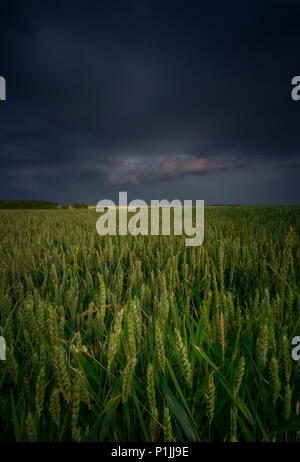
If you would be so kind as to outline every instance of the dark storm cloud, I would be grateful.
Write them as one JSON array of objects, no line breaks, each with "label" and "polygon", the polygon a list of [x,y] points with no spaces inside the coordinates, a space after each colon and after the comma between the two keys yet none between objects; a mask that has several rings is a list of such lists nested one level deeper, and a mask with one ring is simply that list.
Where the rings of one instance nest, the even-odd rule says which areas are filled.
[{"label": "dark storm cloud", "polygon": [[[300,73],[298,45],[299,33],[298,21],[299,3],[292,1],[255,1],[216,3],[185,1],[113,1],[13,2],[2,7],[0,19],[0,74],[7,79],[7,102],[0,102],[1,197],[8,198],[28,194],[55,199],[64,195],[69,202],[83,194],[92,202],[96,202],[104,191],[114,191],[119,184],[139,184],[142,195],[143,185],[184,179],[193,175],[204,184],[201,169],[212,182],[215,174],[231,170],[233,175],[246,177],[255,163],[267,171],[278,166],[298,162],[300,145],[299,118],[300,105],[290,99],[291,78]],[[234,194],[231,180],[227,187],[228,201]],[[249,162],[243,169],[237,168],[241,158]],[[257,199],[250,194],[249,201]]]}]

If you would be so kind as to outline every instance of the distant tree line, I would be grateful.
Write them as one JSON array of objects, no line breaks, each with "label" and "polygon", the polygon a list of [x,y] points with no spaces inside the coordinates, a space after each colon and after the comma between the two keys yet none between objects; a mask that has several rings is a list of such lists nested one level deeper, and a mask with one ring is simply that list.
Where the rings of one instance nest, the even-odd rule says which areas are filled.
[{"label": "distant tree line", "polygon": [[38,200],[1,200],[0,203],[0,209],[57,209],[57,203],[53,202],[44,201]]},{"label": "distant tree line", "polygon": [[70,208],[68,204],[59,206],[58,203],[39,200],[0,200],[0,209],[67,209],[71,208],[78,209],[88,209],[88,205],[83,203],[74,203]]},{"label": "distant tree line", "polygon": [[72,206],[72,208],[81,209],[87,209],[88,207],[89,206],[83,203],[74,203]]}]

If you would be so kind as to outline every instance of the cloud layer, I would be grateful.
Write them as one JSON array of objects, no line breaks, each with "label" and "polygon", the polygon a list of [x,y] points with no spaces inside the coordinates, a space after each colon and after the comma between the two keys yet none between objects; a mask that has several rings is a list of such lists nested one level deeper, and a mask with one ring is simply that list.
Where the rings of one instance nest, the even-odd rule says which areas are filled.
[{"label": "cloud layer", "polygon": [[25,2],[8,2],[0,16],[0,74],[7,79],[7,101],[0,101],[0,199],[32,198],[70,202],[84,200],[95,204],[101,196],[112,197],[121,185],[128,185],[137,196],[159,194],[163,196],[185,194],[188,182],[190,197],[202,196],[205,200],[228,202],[235,201],[258,202],[261,191],[257,184],[259,177],[262,185],[264,202],[274,201],[280,192],[286,203],[300,195],[300,183],[291,166],[297,166],[300,150],[300,103],[291,99],[291,78],[299,73],[298,55],[300,3],[293,0],[253,0],[218,2],[218,15],[214,2],[171,0],[71,0],[44,2],[29,0]]}]

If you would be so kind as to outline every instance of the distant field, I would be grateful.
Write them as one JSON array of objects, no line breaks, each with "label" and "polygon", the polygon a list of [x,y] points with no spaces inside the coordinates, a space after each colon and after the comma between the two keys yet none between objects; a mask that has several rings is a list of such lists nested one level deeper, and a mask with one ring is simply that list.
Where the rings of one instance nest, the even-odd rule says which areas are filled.
[{"label": "distant field", "polygon": [[0,441],[297,441],[300,429],[300,361],[291,360],[291,339],[300,333],[300,247],[299,243],[300,207],[205,207],[205,241],[201,247],[186,247],[182,236],[99,236],[96,232],[97,213],[93,210],[0,210],[0,333],[7,342],[6,361],[0,361]]}]

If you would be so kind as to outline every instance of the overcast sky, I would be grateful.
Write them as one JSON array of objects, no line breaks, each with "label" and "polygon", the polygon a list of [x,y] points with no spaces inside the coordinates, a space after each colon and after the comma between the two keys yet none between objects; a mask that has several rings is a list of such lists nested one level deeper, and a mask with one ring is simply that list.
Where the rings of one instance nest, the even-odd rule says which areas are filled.
[{"label": "overcast sky", "polygon": [[79,201],[95,204],[102,199],[117,200],[118,191],[128,191],[129,199],[203,199],[206,203],[291,204],[300,202],[300,103],[291,99],[292,77],[300,74],[300,2],[287,0],[257,1],[122,0],[48,1],[15,1],[1,3],[0,22],[0,73],[7,82],[7,101],[0,101],[0,199],[45,199],[64,204]]}]

